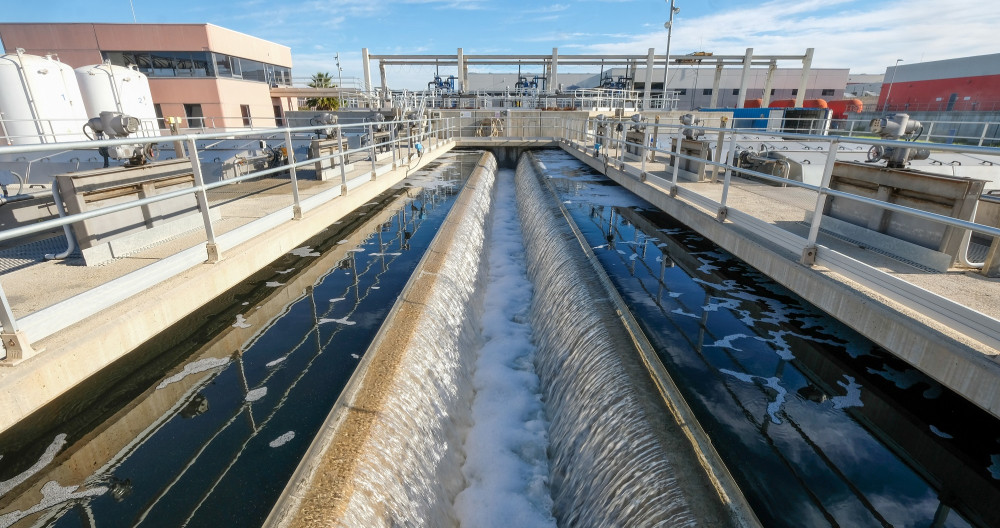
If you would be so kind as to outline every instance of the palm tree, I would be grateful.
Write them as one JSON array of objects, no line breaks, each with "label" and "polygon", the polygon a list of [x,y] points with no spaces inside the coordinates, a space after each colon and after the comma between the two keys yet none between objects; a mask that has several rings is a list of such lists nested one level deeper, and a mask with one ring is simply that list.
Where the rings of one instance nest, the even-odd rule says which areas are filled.
[{"label": "palm tree", "polygon": [[[336,111],[340,106],[340,101],[336,98],[326,97],[308,98],[305,105],[317,110]],[[333,83],[329,73],[320,72],[313,75],[308,86],[314,88],[333,88],[337,86]]]}]

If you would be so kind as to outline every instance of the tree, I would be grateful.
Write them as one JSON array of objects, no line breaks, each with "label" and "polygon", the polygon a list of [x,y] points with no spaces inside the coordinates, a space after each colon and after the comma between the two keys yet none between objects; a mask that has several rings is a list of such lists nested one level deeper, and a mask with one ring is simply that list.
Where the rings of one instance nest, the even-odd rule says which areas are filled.
[{"label": "tree", "polygon": [[[340,107],[340,101],[336,98],[326,97],[308,98],[305,105],[317,110],[334,111]],[[308,86],[314,88],[335,88],[329,73],[320,72],[313,75]]]}]

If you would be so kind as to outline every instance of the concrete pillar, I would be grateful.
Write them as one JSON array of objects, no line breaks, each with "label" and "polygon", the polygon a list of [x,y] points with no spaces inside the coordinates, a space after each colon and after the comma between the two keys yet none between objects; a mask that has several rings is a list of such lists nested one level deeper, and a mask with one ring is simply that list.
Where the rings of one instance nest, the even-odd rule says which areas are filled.
[{"label": "concrete pillar", "polygon": [[654,63],[654,48],[650,47],[648,50],[644,83],[643,98],[643,109],[647,111],[650,107],[651,89]]},{"label": "concrete pillar", "polygon": [[463,93],[467,90],[466,73],[465,64],[463,50],[462,48],[457,48],[457,75],[460,85],[459,93]]},{"label": "concrete pillar", "polygon": [[550,68],[550,76],[548,82],[548,93],[553,94],[557,93],[558,89],[558,70],[557,66],[558,60],[558,48],[554,47],[552,53]]},{"label": "concrete pillar", "polygon": [[362,48],[362,55],[363,77],[365,94],[371,96],[372,87],[368,48]]},{"label": "concrete pillar", "polygon": [[379,102],[379,109],[383,109],[386,105],[391,106],[391,97],[388,90],[386,74],[384,61],[380,59],[379,66],[379,70],[381,81],[381,94]]},{"label": "concrete pillar", "polygon": [[723,69],[723,64],[720,62],[716,67],[713,84],[712,93],[709,105],[710,108],[718,108],[719,94]]},{"label": "concrete pillar", "polygon": [[810,69],[814,51],[814,48],[807,48],[805,56],[803,57],[801,77],[795,101],[795,107],[802,107],[807,86]]},{"label": "concrete pillar", "polygon": [[777,67],[776,60],[771,60],[769,65],[762,96],[762,107],[768,107],[770,100],[774,74]]},{"label": "concrete pillar", "polygon": [[743,63],[743,67],[738,95],[738,99],[735,108],[744,108],[745,104],[744,103],[746,96],[747,86],[752,58],[753,52],[753,48],[747,48],[746,51]]}]

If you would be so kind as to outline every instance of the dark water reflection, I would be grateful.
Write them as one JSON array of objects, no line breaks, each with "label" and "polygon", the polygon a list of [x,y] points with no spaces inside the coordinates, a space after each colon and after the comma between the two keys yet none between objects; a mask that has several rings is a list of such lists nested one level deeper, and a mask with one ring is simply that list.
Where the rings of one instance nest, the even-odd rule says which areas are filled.
[{"label": "dark water reflection", "polygon": [[538,153],[564,203],[634,313],[765,526],[1000,526],[1000,423],[904,363],[666,215],[634,197],[559,150]]},{"label": "dark water reflection", "polygon": [[[0,526],[112,527],[125,526],[260,526],[270,510],[436,232],[480,154],[456,153],[440,164],[436,175],[420,177],[372,202],[248,280],[209,318],[212,332],[197,333],[196,345],[166,368],[155,362],[115,382],[121,386],[139,385],[128,398],[109,388],[101,417],[78,420],[97,425],[71,428],[72,419],[52,425],[49,433],[15,451],[10,447],[24,438],[0,437]],[[46,448],[57,452],[52,463],[34,467]],[[164,336],[167,356],[172,343],[188,338]],[[34,508],[41,512],[24,517],[23,513]],[[150,380],[130,384],[129,379]]]}]

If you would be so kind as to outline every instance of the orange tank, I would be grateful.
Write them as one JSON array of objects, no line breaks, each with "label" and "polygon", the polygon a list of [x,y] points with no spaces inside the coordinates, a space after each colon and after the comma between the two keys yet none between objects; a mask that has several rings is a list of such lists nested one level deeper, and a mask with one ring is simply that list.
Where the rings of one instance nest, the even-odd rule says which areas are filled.
[{"label": "orange tank", "polygon": [[847,112],[852,112],[859,113],[863,111],[863,102],[859,99],[846,99],[842,100],[833,100],[828,102],[828,108],[832,110],[834,120],[835,119],[847,119]]},{"label": "orange tank", "polygon": [[763,100],[759,98],[755,99],[748,99],[744,101],[744,108],[761,108],[762,106]]},{"label": "orange tank", "polygon": [[[800,108],[828,108],[827,100],[821,99],[811,99],[809,100],[804,100]],[[783,99],[771,101],[768,107],[771,108],[795,107],[795,99]]]}]

